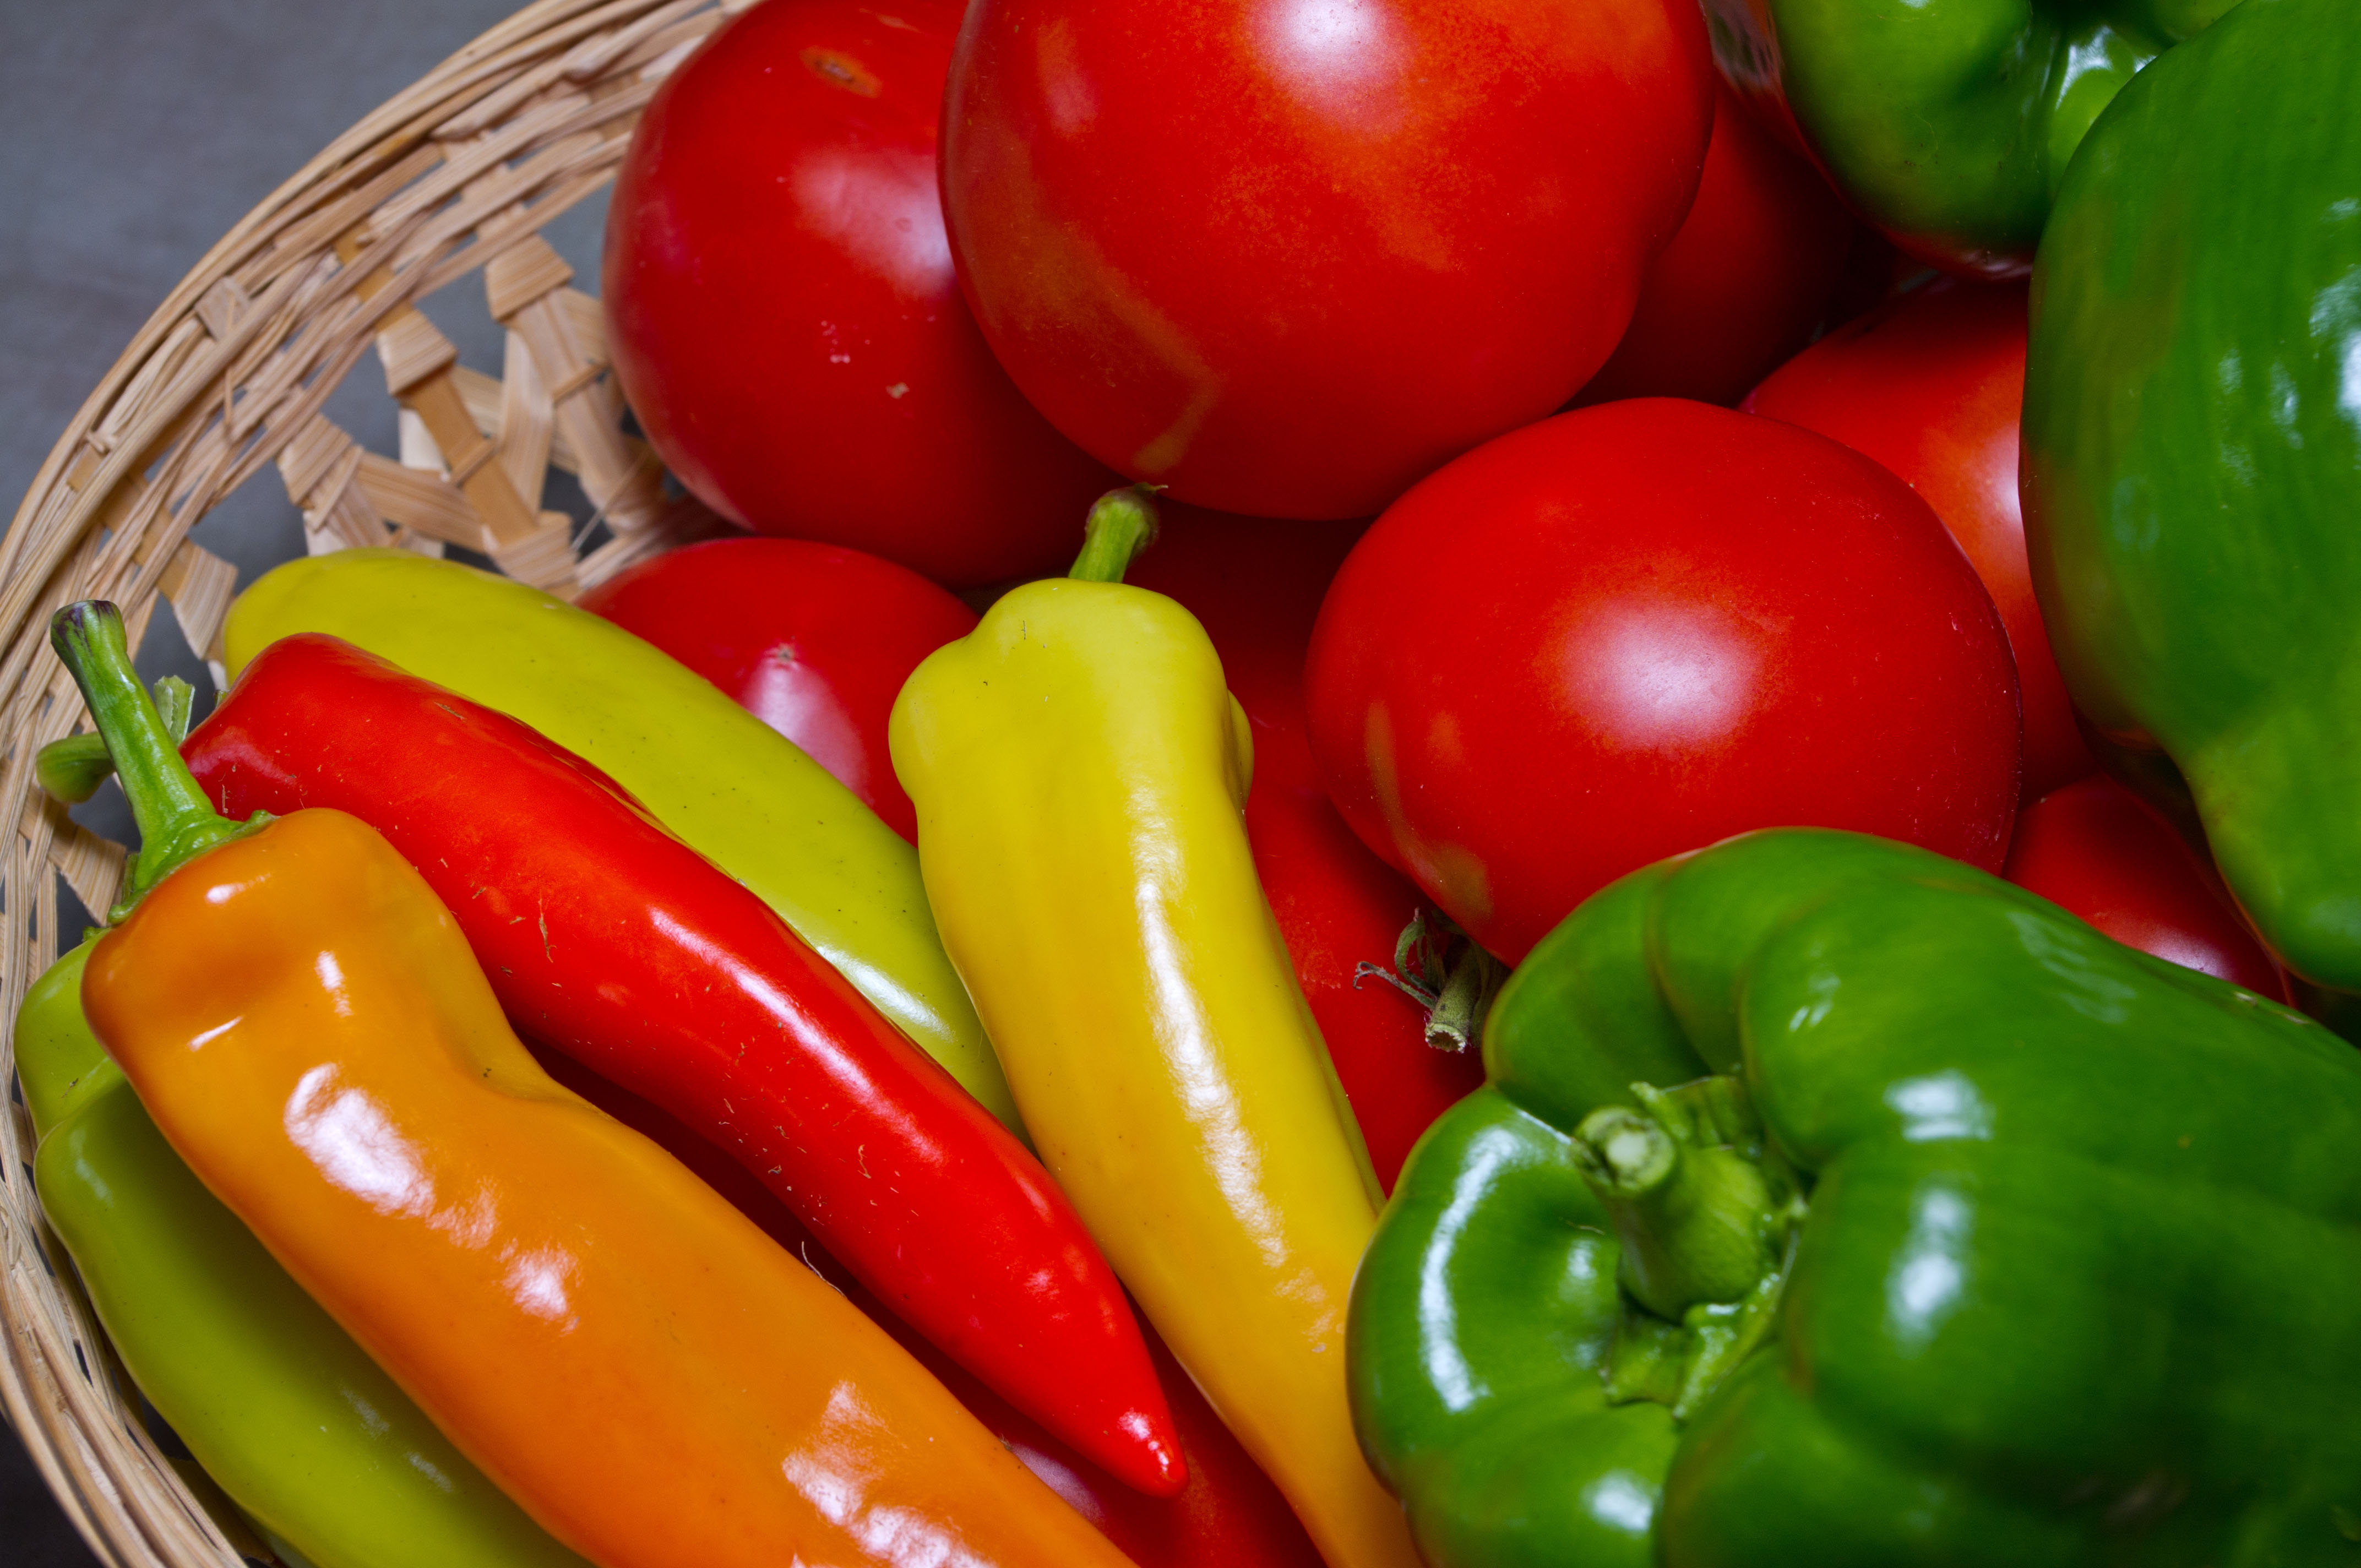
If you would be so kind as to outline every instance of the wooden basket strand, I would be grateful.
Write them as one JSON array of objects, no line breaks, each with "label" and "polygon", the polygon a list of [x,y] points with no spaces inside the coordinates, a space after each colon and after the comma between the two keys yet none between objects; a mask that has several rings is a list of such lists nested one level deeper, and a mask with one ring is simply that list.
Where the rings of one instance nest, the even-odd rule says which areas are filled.
[{"label": "wooden basket strand", "polygon": [[[275,465],[313,554],[366,544],[478,551],[510,575],[567,598],[633,562],[716,527],[709,512],[666,498],[658,460],[624,429],[599,308],[539,230],[610,181],[639,113],[663,77],[708,32],[751,0],[542,0],[478,39],[330,146],[224,237],[158,310],[56,443],[0,543],[0,841],[10,847],[0,897],[10,921],[0,952],[0,1017],[8,1020],[60,948],[59,879],[90,909],[104,910],[121,885],[125,850],[71,821],[32,782],[37,750],[87,723],[71,679],[47,650],[47,620],[60,605],[95,597],[121,604],[136,652],[163,602],[192,651],[214,661],[236,573],[188,537],[205,513],[267,465]],[[121,1568],[226,1568],[269,1554],[200,1473],[161,1453],[35,1199],[29,1127],[14,1095],[0,1125],[0,1408],[99,1557]],[[416,302],[477,272],[506,346],[499,378],[467,367]],[[400,410],[396,455],[367,451],[321,412],[329,394],[372,348]],[[588,526],[541,505],[549,468],[572,473],[597,511]],[[13,1086],[13,1033],[0,1055]]]}]

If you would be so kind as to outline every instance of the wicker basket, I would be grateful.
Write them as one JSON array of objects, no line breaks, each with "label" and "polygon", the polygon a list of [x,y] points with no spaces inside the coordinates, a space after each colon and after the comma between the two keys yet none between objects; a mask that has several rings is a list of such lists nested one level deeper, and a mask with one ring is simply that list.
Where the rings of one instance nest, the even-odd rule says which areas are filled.
[{"label": "wicker basket", "polygon": [[[603,317],[539,229],[610,181],[639,113],[664,75],[744,0],[543,0],[482,37],[329,147],[231,231],[159,307],[56,444],[0,544],[0,733],[5,733],[7,943],[0,959],[0,1018],[12,1019],[27,988],[58,953],[60,876],[87,908],[104,910],[116,895],[125,851],[71,821],[32,782],[34,752],[87,722],[72,681],[47,651],[47,618],[64,602],[103,597],[122,605],[136,651],[161,598],[193,651],[214,659],[236,571],[188,538],[192,527],[236,487],[275,464],[314,554],[368,543],[477,551],[510,575],[565,596],[712,525],[710,513],[665,499],[659,464],[624,428],[621,400],[605,368]],[[141,1423],[135,1396],[39,1212],[30,1177],[31,1132],[14,1099],[0,1124],[0,1402],[52,1489],[101,1558],[124,1568],[228,1568],[270,1557],[202,1475],[164,1456]],[[365,451],[320,412],[329,394],[372,346],[401,409],[399,456]],[[479,273],[489,314],[507,330],[501,378],[469,370],[414,302]],[[549,467],[573,472],[597,511],[588,527],[540,506]],[[14,1038],[0,1046],[0,1069],[14,1077]]]}]

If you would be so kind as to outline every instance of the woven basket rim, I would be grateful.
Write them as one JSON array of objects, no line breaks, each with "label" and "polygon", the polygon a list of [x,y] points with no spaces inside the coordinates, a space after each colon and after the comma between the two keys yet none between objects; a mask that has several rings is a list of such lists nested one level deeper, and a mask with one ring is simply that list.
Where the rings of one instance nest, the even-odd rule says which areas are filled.
[{"label": "woven basket rim", "polygon": [[[557,293],[572,269],[526,253],[543,224],[608,181],[644,93],[706,32],[754,0],[537,0],[478,37],[353,126],[268,194],[202,257],[137,331],[48,452],[0,541],[0,726],[6,737],[0,799],[10,937],[0,948],[0,1066],[14,1086],[14,1016],[30,981],[56,953],[60,874],[94,908],[108,901],[122,857],[38,796],[30,764],[37,747],[82,723],[79,700],[41,652],[49,609],[112,579],[137,642],[160,597],[200,654],[215,636],[236,573],[186,540],[190,527],[274,456],[317,550],[354,543],[347,509],[372,481],[417,492],[402,504],[478,522],[489,554],[515,576],[523,559],[552,566],[546,537],[504,559],[475,472],[517,466],[528,523],[544,460],[566,466],[566,441],[602,510],[588,465],[604,455],[603,486],[629,486],[638,517],[618,561],[692,534],[697,524],[653,518],[653,474],[621,471],[618,432],[591,443],[593,403],[620,411],[610,388],[595,384],[604,361],[549,367],[548,356],[579,351],[586,300]],[[93,1552],[116,1568],[230,1568],[265,1550],[210,1483],[167,1460],[141,1424],[120,1369],[38,1209],[29,1175],[32,1142],[20,1107],[0,1113],[0,1409]],[[473,376],[477,395],[505,394],[497,434],[474,412],[482,449],[462,455],[445,426],[443,476],[415,474],[405,427],[403,465],[350,449],[309,500],[290,465],[297,443],[320,433],[319,403],[375,339],[406,421],[427,379]],[[415,298],[480,268],[500,309],[501,258],[511,259],[510,371],[505,384],[459,368],[414,307]],[[481,225],[424,241],[437,214],[467,208],[475,186],[570,141],[577,153],[488,209]],[[273,265],[274,309],[235,277],[375,183],[386,192]],[[280,376],[247,428],[233,431],[240,394],[277,374],[269,361],[324,320],[327,327],[306,348],[314,376]],[[404,209],[411,228],[334,250],[435,175],[448,176],[449,198]],[[429,369],[405,382],[390,341],[412,316]],[[212,470],[193,480],[171,468],[219,414]],[[382,508],[362,522],[439,552],[441,545]],[[569,583],[578,541],[541,513]],[[355,306],[338,319],[301,314],[306,291]],[[244,312],[215,310],[225,284]],[[347,536],[324,545],[318,529],[340,527]],[[493,142],[480,168],[457,167]]]},{"label": "woven basket rim", "polygon": [[[658,8],[665,0],[537,0],[466,45],[332,142],[252,208],[198,260],[140,328],[49,450],[12,519],[4,539],[15,541],[41,508],[80,445],[142,366],[214,282],[250,255],[260,233],[277,220],[306,214],[359,180],[384,170],[429,139],[433,127],[500,87],[502,72],[611,22]],[[14,565],[14,551],[0,542],[0,578]],[[435,96],[435,88],[447,82],[459,96],[456,103]],[[94,507],[106,498],[96,493],[88,499]]]}]

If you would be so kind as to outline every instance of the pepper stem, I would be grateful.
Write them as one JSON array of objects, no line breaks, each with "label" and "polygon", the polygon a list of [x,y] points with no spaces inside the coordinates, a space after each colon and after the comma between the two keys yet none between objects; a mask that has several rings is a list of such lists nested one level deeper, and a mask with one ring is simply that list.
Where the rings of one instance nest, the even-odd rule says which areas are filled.
[{"label": "pepper stem", "polygon": [[1392,968],[1366,960],[1357,964],[1353,981],[1356,990],[1364,979],[1377,978],[1401,992],[1425,1011],[1424,1039],[1428,1046],[1458,1053],[1478,1045],[1491,1004],[1510,973],[1508,967],[1470,938],[1447,916],[1418,909],[1399,937]]},{"label": "pepper stem", "polygon": [[114,764],[140,835],[141,850],[126,867],[124,896],[107,918],[117,921],[153,886],[188,860],[261,824],[268,817],[236,825],[214,811],[180,755],[170,729],[134,671],[120,612],[111,602],[83,600],[61,609],[51,620],[51,645],[76,679]]},{"label": "pepper stem", "polygon": [[1159,528],[1158,510],[1153,497],[1161,486],[1140,484],[1112,490],[1094,502],[1086,521],[1084,546],[1067,576],[1071,579],[1120,584],[1131,562],[1155,542]]},{"label": "pepper stem", "polygon": [[1608,1106],[1592,1113],[1575,1132],[1573,1153],[1577,1168],[1608,1211],[1622,1245],[1620,1275],[1625,1289],[1642,1307],[1673,1322],[1684,1321],[1693,1306],[1742,1301],[1775,1266],[1783,1219],[1761,1166],[1724,1142],[1706,1143],[1697,1134],[1712,1123],[1701,1112],[1651,1086],[1634,1085],[1643,1109]]},{"label": "pepper stem", "polygon": [[[88,800],[115,770],[103,736],[82,731],[41,747],[36,757],[36,778],[43,792],[67,804],[77,804]],[[194,692],[187,681],[167,674],[156,682],[152,694],[161,718],[177,744],[187,739],[192,717]]]}]

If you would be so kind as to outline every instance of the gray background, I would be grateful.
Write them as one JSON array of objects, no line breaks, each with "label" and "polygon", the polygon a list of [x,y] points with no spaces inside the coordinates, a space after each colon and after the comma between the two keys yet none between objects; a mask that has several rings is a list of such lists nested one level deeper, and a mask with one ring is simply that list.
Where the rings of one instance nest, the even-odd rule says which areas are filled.
[{"label": "gray background", "polygon": [[[333,137],[523,2],[509,0],[0,0],[0,520],[12,514],[52,443],[156,306],[220,236]],[[0,1568],[94,1564],[11,1434],[0,1435]],[[300,551],[300,521],[269,473],[258,476],[202,526],[202,542],[247,570]],[[372,360],[366,357],[330,412],[369,446],[392,452],[392,411]],[[598,213],[572,214],[554,237],[594,288]],[[430,306],[471,364],[498,372],[498,334]],[[166,618],[159,616],[142,665],[178,667],[206,687]],[[548,506],[568,504],[555,484]],[[110,807],[93,802],[102,827]]]}]

